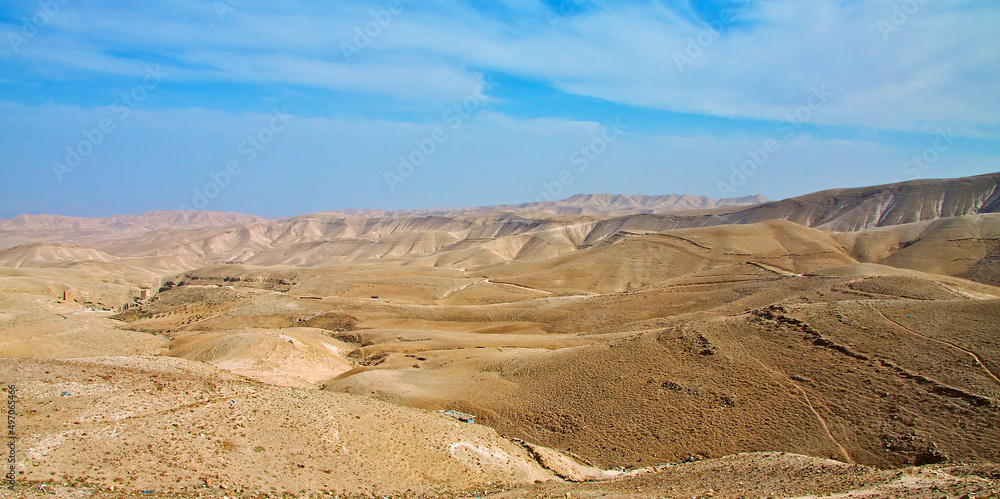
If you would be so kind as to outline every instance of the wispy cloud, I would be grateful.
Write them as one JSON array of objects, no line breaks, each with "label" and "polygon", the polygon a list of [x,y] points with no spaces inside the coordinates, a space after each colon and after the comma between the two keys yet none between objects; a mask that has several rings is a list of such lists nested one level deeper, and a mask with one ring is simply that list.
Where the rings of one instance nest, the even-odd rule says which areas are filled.
[{"label": "wispy cloud", "polygon": [[[151,4],[71,2],[17,52],[4,39],[0,48],[0,142],[5,152],[0,167],[11,179],[0,190],[9,202],[38,181],[62,148],[107,111],[107,105],[141,78],[148,64],[160,64],[170,75],[156,95],[91,158],[94,175],[132,167],[139,182],[152,179],[189,197],[190,185],[231,156],[242,135],[257,130],[274,106],[287,106],[297,119],[260,161],[275,172],[249,172],[218,201],[221,208],[262,212],[268,209],[244,208],[234,196],[250,196],[270,188],[291,190],[306,179],[351,183],[334,200],[302,197],[302,210],[352,206],[403,207],[521,201],[563,168],[569,154],[618,112],[631,116],[629,132],[601,160],[609,173],[577,178],[572,187],[581,191],[686,192],[715,195],[715,183],[821,87],[832,95],[798,135],[742,189],[774,196],[842,184],[844,167],[862,183],[899,180],[900,166],[946,126],[967,141],[935,166],[934,174],[969,174],[994,169],[1000,149],[1000,3],[984,0],[910,3],[891,0],[592,0],[568,2],[535,0],[402,0],[388,22],[382,13],[389,0],[328,3],[310,0],[274,3],[244,1],[220,18],[209,0],[165,0]],[[482,101],[477,113],[398,194],[386,199],[382,173],[419,138],[442,122],[442,112],[480,91],[493,75],[512,82]],[[17,33],[35,3],[0,6],[0,34]],[[364,49],[345,58],[343,44],[363,45]],[[378,34],[356,44],[357,36],[371,26]],[[46,192],[54,199],[67,195],[66,186]],[[806,164],[810,173],[790,182]],[[80,170],[79,182],[88,182],[88,170]]]},{"label": "wispy cloud", "polygon": [[[339,47],[373,19],[372,12],[385,7],[380,1],[333,5],[305,2],[268,7],[246,2],[221,22],[206,2],[176,1],[149,6],[77,6],[56,18],[49,34],[33,43],[25,66],[72,78],[90,72],[119,74],[128,70],[128,59],[154,53],[177,66],[174,77],[192,81],[280,82],[349,92],[382,94],[409,101],[443,101],[469,93],[484,71],[502,72],[546,82],[563,91],[628,104],[675,111],[746,118],[777,119],[813,85],[824,83],[839,90],[820,123],[905,130],[928,131],[944,121],[972,133],[994,132],[1000,118],[1000,73],[994,70],[1000,66],[1000,4],[975,0],[925,3],[886,41],[878,22],[892,19],[894,1],[789,0],[747,1],[736,13],[739,28],[717,33],[683,72],[677,70],[675,54],[714,25],[709,13],[697,16],[682,2],[593,2],[552,28],[548,17],[559,10],[538,0],[506,1],[485,10],[467,1],[402,2],[401,11],[355,62],[345,62]],[[6,62],[20,66],[19,59],[8,57]]]}]

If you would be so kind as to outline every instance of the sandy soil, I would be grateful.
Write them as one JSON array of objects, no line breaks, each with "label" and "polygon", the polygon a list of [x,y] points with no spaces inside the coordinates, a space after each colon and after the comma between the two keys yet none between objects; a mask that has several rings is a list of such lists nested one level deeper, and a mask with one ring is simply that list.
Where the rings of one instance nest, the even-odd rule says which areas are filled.
[{"label": "sandy soil", "polygon": [[[90,222],[28,217],[0,224],[0,232],[23,240],[67,230],[65,239],[0,250],[0,383],[17,385],[18,470],[22,485],[13,497],[235,497],[340,495],[358,497],[989,497],[998,493],[1000,449],[1000,303],[997,214],[969,215],[946,202],[919,213],[905,211],[945,192],[938,181],[909,186],[831,191],[788,201],[677,214],[617,216],[624,203],[693,203],[689,200],[582,197],[579,206],[615,205],[606,213],[580,211],[564,203],[545,213],[471,210],[442,214],[321,214],[271,222],[229,215],[176,217],[176,230],[161,216]],[[452,409],[476,416],[469,425],[437,411]],[[972,192],[986,184],[979,178],[954,184]]]}]

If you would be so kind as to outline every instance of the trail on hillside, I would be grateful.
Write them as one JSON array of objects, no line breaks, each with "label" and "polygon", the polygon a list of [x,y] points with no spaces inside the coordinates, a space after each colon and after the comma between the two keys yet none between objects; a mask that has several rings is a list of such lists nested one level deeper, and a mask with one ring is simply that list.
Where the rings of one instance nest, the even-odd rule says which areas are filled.
[{"label": "trail on hillside", "polygon": [[893,324],[899,328],[914,335],[924,339],[945,345],[964,353],[970,356],[974,359],[976,366],[981,367],[989,377],[990,377],[1000,386],[1000,378],[987,367],[982,361],[979,356],[973,352],[946,340],[930,337],[913,330],[886,316],[883,312],[872,304],[872,309],[881,317],[885,320]]}]

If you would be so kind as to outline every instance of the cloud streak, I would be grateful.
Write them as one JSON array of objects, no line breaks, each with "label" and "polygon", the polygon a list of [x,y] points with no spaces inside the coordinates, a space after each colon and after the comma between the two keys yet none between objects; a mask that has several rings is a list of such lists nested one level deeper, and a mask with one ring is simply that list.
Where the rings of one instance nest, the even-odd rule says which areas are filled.
[{"label": "cloud streak", "polygon": [[994,29],[1000,14],[1000,5],[982,1],[926,2],[886,41],[878,22],[892,18],[895,1],[852,2],[837,0],[776,0],[749,2],[737,11],[736,28],[721,32],[683,72],[678,72],[675,56],[714,24],[693,16],[687,7],[659,2],[597,2],[552,26],[548,19],[556,10],[538,1],[512,1],[485,12],[464,1],[442,0],[431,2],[401,2],[400,11],[352,65],[344,61],[340,48],[384,6],[380,1],[332,7],[304,1],[284,8],[243,3],[222,23],[203,2],[178,1],[158,3],[159,8],[69,6],[23,56],[35,59],[28,67],[46,67],[46,73],[72,79],[90,73],[126,73],[130,60],[151,52],[174,63],[175,77],[194,82],[236,81],[276,82],[349,92],[385,95],[405,101],[445,101],[467,94],[487,70],[546,82],[564,92],[664,110],[742,118],[775,119],[813,85],[824,83],[836,88],[841,98],[830,105],[822,124],[927,131],[946,121],[970,134],[996,133],[1000,110],[995,88],[1000,87],[1000,32]]},{"label": "cloud streak", "polygon": [[[832,95],[782,150],[740,188],[740,194],[791,195],[857,178],[859,184],[901,180],[901,166],[946,127],[963,139],[924,175],[962,175],[994,170],[1000,151],[1000,4],[983,0],[724,0],[696,3],[683,0],[598,0],[576,1],[506,0],[488,3],[463,0],[401,0],[390,21],[378,22],[390,0],[331,3],[308,0],[277,3],[241,2],[220,18],[211,1],[165,0],[142,6],[129,2],[67,3],[26,46],[0,48],[0,141],[6,154],[0,165],[9,180],[0,193],[9,210],[45,210],[18,193],[41,189],[55,208],[68,196],[83,205],[89,193],[71,190],[96,183],[89,195],[108,192],[94,178],[129,168],[136,180],[113,179],[120,192],[146,192],[139,183],[153,183],[174,197],[160,209],[173,209],[235,154],[233,148],[277,107],[296,115],[288,130],[214,202],[221,208],[271,214],[345,207],[407,207],[517,202],[538,193],[540,183],[557,177],[574,150],[594,137],[605,121],[620,115],[631,128],[571,186],[581,192],[685,192],[717,196],[717,185],[758,146],[820,87]],[[82,132],[110,114],[107,104],[136,84],[150,64],[163,67],[170,79],[72,175],[74,185],[52,187],[40,176]],[[445,121],[441,113],[482,90],[493,76],[504,82],[413,176],[389,194],[382,175]],[[35,4],[0,6],[0,33],[16,32]],[[380,27],[360,51],[346,58],[342,49],[374,22]],[[297,209],[289,211],[264,195],[269,188],[283,191]],[[332,185],[329,198],[313,185],[319,181]],[[679,69],[677,54],[688,58]]]}]

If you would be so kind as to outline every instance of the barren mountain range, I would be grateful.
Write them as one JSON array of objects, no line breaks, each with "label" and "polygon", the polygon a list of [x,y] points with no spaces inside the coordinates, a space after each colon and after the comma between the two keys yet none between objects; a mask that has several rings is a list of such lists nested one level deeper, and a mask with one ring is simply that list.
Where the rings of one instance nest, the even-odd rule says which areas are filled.
[{"label": "barren mountain range", "polygon": [[[721,202],[687,196],[640,196],[578,195],[560,202],[455,210],[399,212],[365,211],[331,212],[274,220],[239,214],[204,212],[152,212],[142,215],[91,219],[51,216],[22,216],[0,222],[0,249],[35,242],[86,246],[113,256],[72,257],[73,248],[41,246],[0,254],[0,258],[11,266],[32,265],[33,254],[65,255],[68,261],[119,258],[143,268],[152,261],[176,269],[191,269],[210,263],[229,264],[317,266],[372,259],[436,256],[443,262],[472,265],[560,255],[596,244],[621,232],[656,231],[783,220],[830,231],[847,232],[961,216],[1000,212],[999,174],[952,180],[926,180],[866,188],[831,190],[770,203],[755,195]],[[50,261],[50,257],[38,256],[38,261]],[[721,208],[700,209],[705,206],[726,206]]]},{"label": "barren mountain range", "polygon": [[[347,210],[276,219],[226,213],[162,212],[98,219],[27,215],[0,222],[0,369],[17,387],[21,497],[40,495],[141,496],[143,491],[175,497],[337,494],[361,497],[988,497],[1000,488],[1000,174],[825,191],[774,202],[756,196],[720,201],[690,196],[581,195],[560,201],[511,206],[409,211]],[[448,409],[475,416],[475,425],[439,413]]]}]

